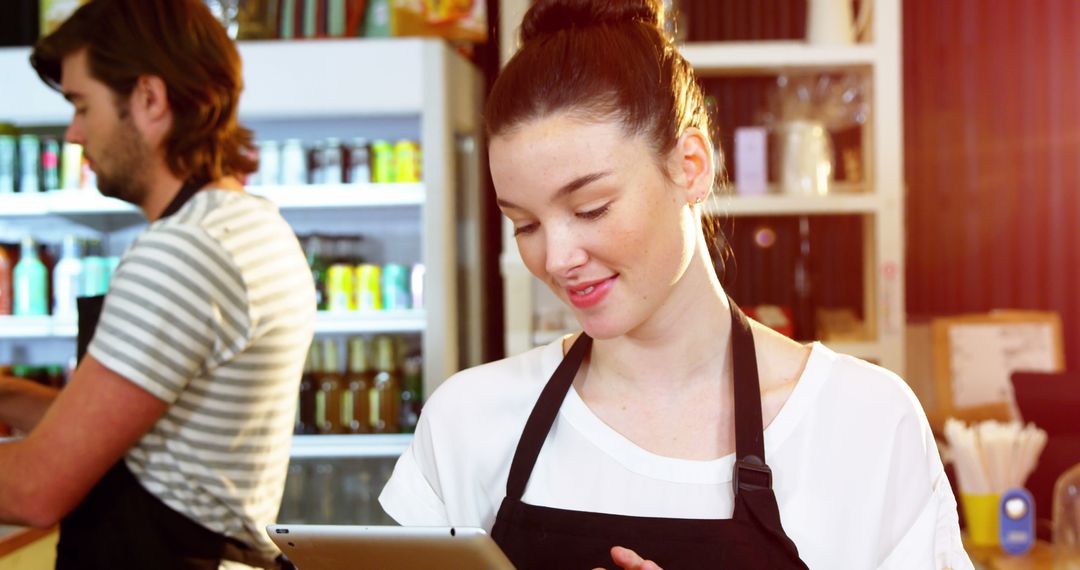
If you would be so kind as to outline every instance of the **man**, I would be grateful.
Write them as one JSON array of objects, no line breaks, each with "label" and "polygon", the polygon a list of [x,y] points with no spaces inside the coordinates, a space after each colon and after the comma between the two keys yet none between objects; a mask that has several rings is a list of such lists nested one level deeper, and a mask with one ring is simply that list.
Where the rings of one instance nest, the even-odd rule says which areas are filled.
[{"label": "man", "polygon": [[124,255],[102,307],[80,300],[80,347],[89,346],[65,389],[57,392],[13,378],[0,379],[0,420],[29,433],[24,439],[0,446],[0,521],[42,527],[61,523],[57,568],[216,568],[224,561],[276,568],[278,554],[263,528],[275,520],[283,492],[300,375],[313,332],[315,300],[311,275],[294,234],[271,203],[244,193],[239,179],[255,169],[250,132],[237,124],[237,104],[242,85],[239,54],[221,26],[197,0],[92,0],[36,46],[30,60],[40,76],[73,103],[74,115],[65,139],[82,145],[103,193],[138,205],[151,224]]}]

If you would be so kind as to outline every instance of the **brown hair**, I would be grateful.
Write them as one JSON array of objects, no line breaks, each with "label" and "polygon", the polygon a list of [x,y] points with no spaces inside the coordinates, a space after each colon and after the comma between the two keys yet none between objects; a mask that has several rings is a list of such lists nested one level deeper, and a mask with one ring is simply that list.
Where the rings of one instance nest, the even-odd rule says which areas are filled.
[{"label": "brown hair", "polygon": [[[489,140],[531,121],[562,111],[591,120],[617,120],[629,135],[641,135],[655,151],[661,170],[667,174],[663,164],[683,132],[694,126],[711,138],[708,111],[692,68],[663,31],[664,13],[661,0],[537,0],[526,14],[521,27],[521,48],[503,69],[490,92],[485,111],[486,130]],[[722,254],[715,239],[708,240],[714,263],[722,268]],[[713,234],[723,242],[717,226],[705,223],[706,236]]]},{"label": "brown hair", "polygon": [[80,8],[55,31],[38,42],[31,56],[31,64],[45,82],[60,91],[62,58],[86,47],[90,76],[107,85],[120,100],[130,95],[141,75],[159,76],[167,86],[167,97],[173,113],[173,124],[165,140],[166,161],[173,174],[187,180],[212,180],[228,175],[243,175],[256,170],[251,131],[238,124],[237,111],[242,82],[240,57],[235,45],[205,5],[196,0],[92,0]]}]

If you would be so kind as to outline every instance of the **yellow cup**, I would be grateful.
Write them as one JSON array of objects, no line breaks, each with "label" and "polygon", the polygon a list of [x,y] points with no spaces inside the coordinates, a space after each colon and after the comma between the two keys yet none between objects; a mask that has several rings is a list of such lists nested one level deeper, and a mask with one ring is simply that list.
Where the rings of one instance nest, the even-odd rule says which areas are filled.
[{"label": "yellow cup", "polygon": [[983,495],[976,495],[961,493],[961,502],[965,518],[968,536],[972,544],[978,546],[999,546],[1000,537],[999,522],[1000,495],[993,494]]}]

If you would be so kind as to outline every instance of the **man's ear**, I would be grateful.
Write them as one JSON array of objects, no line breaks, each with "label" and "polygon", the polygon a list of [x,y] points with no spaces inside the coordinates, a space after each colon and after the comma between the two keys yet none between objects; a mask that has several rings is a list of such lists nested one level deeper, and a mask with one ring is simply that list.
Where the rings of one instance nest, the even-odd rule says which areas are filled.
[{"label": "man's ear", "polygon": [[138,78],[129,98],[129,110],[135,123],[151,142],[158,142],[165,137],[172,125],[172,112],[168,97],[168,89],[163,79],[154,75],[143,75]]}]

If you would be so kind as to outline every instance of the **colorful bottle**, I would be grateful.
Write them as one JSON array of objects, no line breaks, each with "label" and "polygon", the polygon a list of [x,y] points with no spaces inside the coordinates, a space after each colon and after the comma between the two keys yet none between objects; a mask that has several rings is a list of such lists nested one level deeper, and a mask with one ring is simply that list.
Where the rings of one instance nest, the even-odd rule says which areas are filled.
[{"label": "colorful bottle", "polygon": [[346,432],[355,434],[370,433],[371,429],[370,399],[369,392],[374,383],[374,373],[368,353],[369,349],[366,339],[359,337],[355,337],[348,340],[348,370],[344,379],[345,389],[342,394],[341,407],[341,422]]},{"label": "colorful bottle", "polygon": [[316,292],[316,304],[318,310],[327,310],[329,303],[327,291],[327,275],[329,263],[324,251],[324,243],[321,237],[317,235],[313,235],[306,239],[305,250],[308,263],[311,270]]},{"label": "colorful bottle", "polygon": [[13,273],[12,260],[8,252],[7,248],[0,244],[0,315],[10,315],[13,310]]},{"label": "colorful bottle", "polygon": [[22,239],[20,259],[14,269],[14,314],[21,316],[43,316],[48,314],[47,287],[47,271],[38,254],[35,242],[31,237],[27,236]]},{"label": "colorful bottle", "polygon": [[415,355],[406,358],[403,363],[402,376],[403,383],[401,394],[400,428],[403,433],[413,433],[418,422],[422,403],[422,357]]},{"label": "colorful bottle", "polygon": [[422,264],[417,264],[412,267],[410,278],[411,308],[416,309],[422,309],[424,306],[424,286],[425,266]]},{"label": "colorful bottle", "polygon": [[53,270],[53,315],[62,318],[73,318],[77,315],[76,300],[81,294],[83,263],[81,257],[81,244],[76,236],[70,235],[64,238],[61,255]]},{"label": "colorful bottle", "polygon": [[299,398],[296,425],[293,433],[300,434],[316,434],[315,423],[315,398],[316,384],[322,368],[319,346],[316,342],[312,342],[304,368],[299,389]]},{"label": "colorful bottle", "polygon": [[404,265],[396,264],[387,264],[382,268],[381,283],[381,288],[383,308],[389,310],[402,310],[410,308],[411,302],[409,287],[410,276],[409,271]]},{"label": "colorful bottle", "polygon": [[315,427],[318,434],[327,434],[342,433],[340,411],[341,407],[342,377],[340,373],[337,339],[325,338],[322,342],[322,373],[316,383],[315,402]]},{"label": "colorful bottle", "polygon": [[36,135],[28,134],[19,135],[19,166],[20,174],[19,187],[21,193],[35,193],[41,191],[40,167],[41,149],[40,140]]},{"label": "colorful bottle", "polygon": [[372,433],[397,433],[400,429],[399,419],[400,407],[400,372],[397,363],[395,344],[392,338],[387,336],[380,336],[375,339],[376,349],[376,357],[375,361],[376,369],[373,386],[369,389],[369,397]]}]

